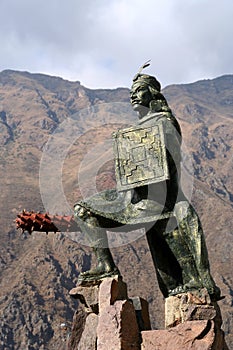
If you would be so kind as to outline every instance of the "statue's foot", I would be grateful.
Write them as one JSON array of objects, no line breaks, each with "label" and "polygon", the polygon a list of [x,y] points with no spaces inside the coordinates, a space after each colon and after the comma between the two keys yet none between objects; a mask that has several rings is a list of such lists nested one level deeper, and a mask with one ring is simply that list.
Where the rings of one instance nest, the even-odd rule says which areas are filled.
[{"label": "statue's foot", "polygon": [[192,279],[187,283],[185,283],[183,287],[185,291],[200,290],[202,287],[201,283],[195,280],[196,279]]},{"label": "statue's foot", "polygon": [[202,287],[198,281],[192,279],[187,283],[186,283],[183,285],[177,286],[177,287],[173,289],[168,291],[169,296],[173,296],[178,294],[185,293],[189,291],[198,290],[202,288]]},{"label": "statue's foot", "polygon": [[120,272],[117,267],[110,268],[112,269],[97,266],[97,267],[91,270],[81,273],[78,279],[78,283],[81,284],[94,281],[98,281],[103,279],[107,277],[116,276],[121,276]]},{"label": "statue's foot", "polygon": [[[177,287],[173,289],[168,291],[168,295],[170,296],[174,296],[178,294],[190,292],[195,290],[199,290],[203,288],[204,287],[199,285],[195,280],[191,280],[190,282],[183,285],[177,286]],[[225,298],[224,296],[221,296],[221,292],[219,288],[216,286],[210,286],[212,287],[208,289],[205,285],[205,287],[207,290],[209,295],[212,302],[216,302]]]},{"label": "statue's foot", "polygon": [[119,270],[116,268],[115,268],[111,270],[107,270],[103,269],[103,271],[101,268],[101,270],[97,268],[95,269],[84,272],[80,274],[81,277],[86,278],[96,277],[104,275],[119,274],[120,276]]},{"label": "statue's foot", "polygon": [[176,288],[172,289],[171,288],[168,292],[168,296],[174,296],[178,294],[184,293],[185,292],[183,286],[177,286]]}]

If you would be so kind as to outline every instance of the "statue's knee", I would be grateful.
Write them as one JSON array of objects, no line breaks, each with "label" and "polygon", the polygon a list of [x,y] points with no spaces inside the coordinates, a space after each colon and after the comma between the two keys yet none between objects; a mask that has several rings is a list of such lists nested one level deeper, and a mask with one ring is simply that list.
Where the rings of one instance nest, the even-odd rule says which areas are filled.
[{"label": "statue's knee", "polygon": [[81,221],[79,220],[85,221],[91,216],[90,212],[85,208],[82,206],[78,204],[76,206],[75,204],[74,211],[74,216],[77,221]]},{"label": "statue's knee", "polygon": [[175,204],[174,210],[175,216],[179,223],[182,220],[187,218],[189,214],[190,210],[190,203],[187,201],[180,201]]}]

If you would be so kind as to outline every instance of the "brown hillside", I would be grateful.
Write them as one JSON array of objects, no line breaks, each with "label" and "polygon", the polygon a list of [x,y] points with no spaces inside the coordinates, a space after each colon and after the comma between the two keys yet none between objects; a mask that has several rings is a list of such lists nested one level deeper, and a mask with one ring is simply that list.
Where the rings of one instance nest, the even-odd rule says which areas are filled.
[{"label": "brown hillside", "polygon": [[[0,266],[1,282],[0,286],[1,322],[0,349],[64,349],[76,304],[68,296],[68,290],[75,285],[79,272],[88,268],[92,262],[90,249],[82,244],[80,233],[66,233],[50,234],[34,233],[30,236],[16,232],[13,221],[17,213],[23,209],[41,211],[50,210],[62,214],[72,209],[74,202],[83,195],[88,195],[97,190],[113,187],[115,183],[111,141],[106,144],[105,139],[111,140],[111,132],[122,126],[131,125],[136,118],[129,104],[129,90],[121,88],[113,90],[93,90],[85,88],[78,82],[70,82],[57,77],[8,70],[0,73],[0,154],[1,198],[0,207],[2,228],[0,233],[1,247]],[[184,163],[185,173],[184,186],[201,218],[205,231],[213,276],[226,298],[220,302],[229,347],[233,346],[233,317],[232,300],[233,292],[232,259],[231,254],[233,246],[231,222],[233,200],[232,151],[233,115],[233,75],[183,85],[175,85],[164,88],[164,93],[182,127],[184,143]],[[130,243],[112,249],[116,261],[128,285],[130,295],[139,295],[149,300],[153,327],[163,328],[163,304],[162,297],[157,285],[155,274],[147,244],[144,236],[135,240],[132,233]],[[67,203],[64,207],[57,180],[61,179],[62,190]],[[67,332],[62,331],[61,323],[66,323],[69,327]],[[194,186],[191,190],[194,176]]]}]

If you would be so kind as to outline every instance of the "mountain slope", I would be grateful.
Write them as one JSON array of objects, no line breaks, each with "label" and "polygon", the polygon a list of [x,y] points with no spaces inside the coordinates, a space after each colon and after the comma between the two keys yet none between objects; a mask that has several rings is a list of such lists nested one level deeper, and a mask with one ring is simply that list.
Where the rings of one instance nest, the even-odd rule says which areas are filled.
[{"label": "mountain slope", "polygon": [[[69,289],[74,286],[80,271],[88,269],[94,261],[89,248],[80,244],[81,238],[80,233],[74,234],[62,233],[45,235],[40,233],[34,233],[30,236],[16,232],[13,221],[19,211],[24,208],[39,211],[47,211],[47,203],[44,199],[47,192],[54,210],[60,210],[59,196],[52,166],[56,167],[56,161],[60,162],[62,187],[68,207],[72,209],[74,202],[83,195],[88,195],[95,191],[115,186],[113,158],[111,143],[104,143],[117,128],[131,124],[137,119],[129,105],[129,90],[121,88],[113,90],[93,90],[85,88],[78,82],[70,82],[57,77],[8,70],[0,73],[0,169],[1,181],[0,194],[1,224],[0,293],[2,332],[0,336],[0,349],[33,349],[41,349],[64,348],[72,318],[76,305],[68,295]],[[229,345],[233,343],[232,335],[232,309],[233,281],[231,268],[232,264],[231,252],[233,247],[231,222],[233,200],[232,167],[233,91],[233,76],[229,75],[211,80],[202,81],[191,84],[167,86],[163,91],[182,127],[183,137],[185,178],[184,185],[191,201],[199,213],[205,231],[213,276],[226,298],[220,303],[223,313],[224,327]],[[163,327],[163,302],[157,283],[147,243],[144,236],[139,235],[137,240],[132,233],[127,244],[112,249],[116,261],[128,285],[130,295],[140,295],[150,302],[151,315],[154,327]],[[53,152],[51,162],[43,163],[44,155],[50,148]],[[65,333],[61,325],[65,322],[69,328]],[[42,182],[46,188],[41,188]]]}]

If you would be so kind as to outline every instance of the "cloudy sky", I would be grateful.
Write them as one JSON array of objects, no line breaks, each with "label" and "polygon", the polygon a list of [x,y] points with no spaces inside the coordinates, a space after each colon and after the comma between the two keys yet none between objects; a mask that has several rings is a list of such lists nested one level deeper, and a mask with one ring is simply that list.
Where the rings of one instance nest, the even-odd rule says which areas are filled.
[{"label": "cloudy sky", "polygon": [[0,0],[0,41],[1,45],[0,66],[0,71],[6,69],[25,70],[31,72],[37,72],[60,76],[70,80],[78,80],[87,87],[94,88],[110,88],[122,86],[130,87],[132,78],[141,64],[151,58],[152,64],[145,72],[157,76],[163,86],[175,83],[185,83],[203,79],[210,79],[225,74],[233,74],[233,0],[71,0]]}]

